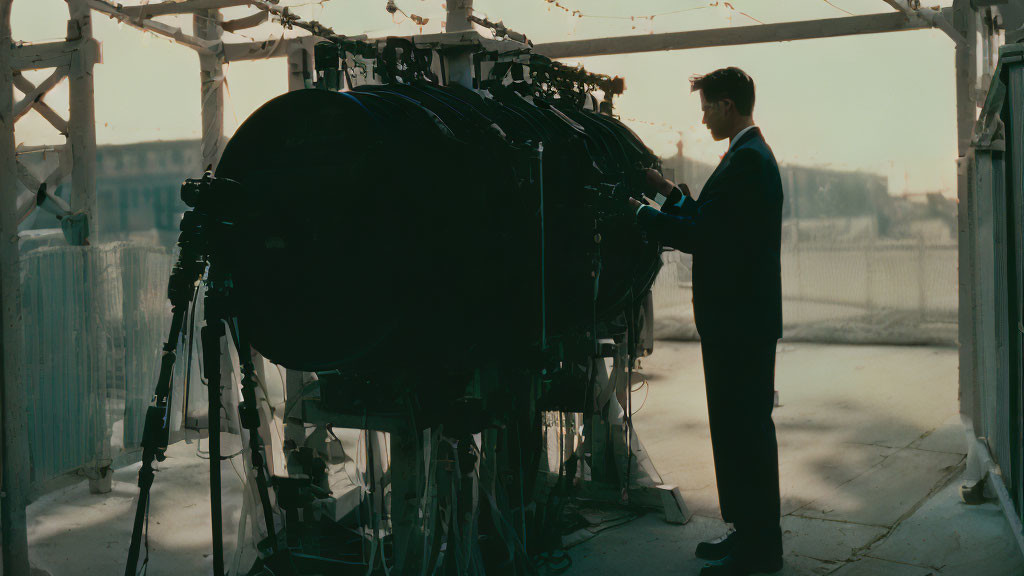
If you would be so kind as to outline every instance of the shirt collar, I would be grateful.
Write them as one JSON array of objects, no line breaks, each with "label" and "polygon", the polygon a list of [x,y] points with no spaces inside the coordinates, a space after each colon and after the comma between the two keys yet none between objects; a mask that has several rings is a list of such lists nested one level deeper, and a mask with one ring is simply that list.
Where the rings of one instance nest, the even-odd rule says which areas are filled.
[{"label": "shirt collar", "polygon": [[752,125],[743,129],[735,135],[730,144],[728,151],[730,151],[733,147],[742,137],[745,133],[756,127],[756,125]]}]

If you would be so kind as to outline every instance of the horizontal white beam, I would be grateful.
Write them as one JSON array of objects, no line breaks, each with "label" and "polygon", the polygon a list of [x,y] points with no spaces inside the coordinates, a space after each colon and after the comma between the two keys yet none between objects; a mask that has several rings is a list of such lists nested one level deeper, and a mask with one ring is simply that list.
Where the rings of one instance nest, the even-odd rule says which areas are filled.
[{"label": "horizontal white beam", "polygon": [[294,42],[301,42],[303,37],[295,38],[270,39],[258,42],[238,43],[224,43],[224,56],[225,62],[239,61],[281,57],[287,56],[289,45]]},{"label": "horizontal white beam", "polygon": [[551,58],[575,58],[591,56],[702,48],[835,37],[854,35],[884,33],[933,28],[933,24],[921,20],[911,21],[902,13],[887,13],[814,20],[679,32],[545,43],[536,45],[533,51]]},{"label": "horizontal white beam", "polygon": [[90,8],[128,25],[144,31],[150,31],[173,40],[177,43],[201,52],[215,53],[221,42],[203,40],[184,33],[180,28],[149,19],[130,16],[117,6],[104,0],[87,0]]},{"label": "horizontal white beam", "polygon": [[88,55],[94,62],[99,60],[100,43],[93,39],[85,41],[63,41],[21,45],[12,46],[11,64],[13,72],[60,67],[69,67],[72,62],[72,57],[76,50],[87,50],[92,53]]},{"label": "horizontal white beam", "polygon": [[178,1],[166,1],[152,4],[133,6],[121,6],[120,11],[134,18],[147,18],[164,15],[189,13],[199,10],[218,9],[245,5],[250,4],[249,0],[182,0]]}]

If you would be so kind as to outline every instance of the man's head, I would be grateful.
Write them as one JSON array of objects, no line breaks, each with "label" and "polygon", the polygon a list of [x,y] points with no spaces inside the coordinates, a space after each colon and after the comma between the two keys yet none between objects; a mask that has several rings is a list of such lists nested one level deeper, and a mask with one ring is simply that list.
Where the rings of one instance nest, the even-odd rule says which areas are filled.
[{"label": "man's head", "polygon": [[755,101],[755,86],[751,77],[738,68],[730,67],[717,70],[705,75],[691,77],[691,91],[699,91],[703,115],[703,122],[708,128],[716,141],[734,136],[737,132],[753,123],[752,114]]}]

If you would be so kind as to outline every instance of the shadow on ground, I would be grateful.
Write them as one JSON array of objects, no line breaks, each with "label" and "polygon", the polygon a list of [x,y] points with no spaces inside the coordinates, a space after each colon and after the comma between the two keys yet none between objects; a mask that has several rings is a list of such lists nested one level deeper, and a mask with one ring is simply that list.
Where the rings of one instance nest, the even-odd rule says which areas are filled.
[{"label": "shadow on ground", "polygon": [[[787,564],[782,574],[836,574],[840,576],[952,574],[1006,576],[1024,573],[1024,564],[1004,518],[993,503],[973,508],[960,503],[957,489],[966,443],[957,413],[957,353],[946,348],[798,345],[780,344],[776,385],[782,404],[774,413],[779,439],[783,524]],[[679,486],[695,518],[683,527],[667,525],[656,514],[607,532],[572,550],[575,574],[697,574],[702,564],[692,553],[698,541],[725,533],[719,513],[698,343],[658,342],[653,356],[643,360],[643,372],[651,385],[646,405],[635,417],[638,433],[665,482]]]}]

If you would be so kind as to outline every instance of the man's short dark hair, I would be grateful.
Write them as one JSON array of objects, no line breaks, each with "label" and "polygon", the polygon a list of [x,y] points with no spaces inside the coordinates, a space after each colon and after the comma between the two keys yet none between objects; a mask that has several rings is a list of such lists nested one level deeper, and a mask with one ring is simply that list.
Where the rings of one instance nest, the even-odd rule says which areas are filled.
[{"label": "man's short dark hair", "polygon": [[739,68],[733,67],[727,68],[719,69],[705,75],[695,75],[690,78],[691,86],[691,91],[702,91],[706,100],[712,102],[728,99],[733,101],[739,113],[744,116],[751,116],[755,101],[755,87],[753,79]]}]

